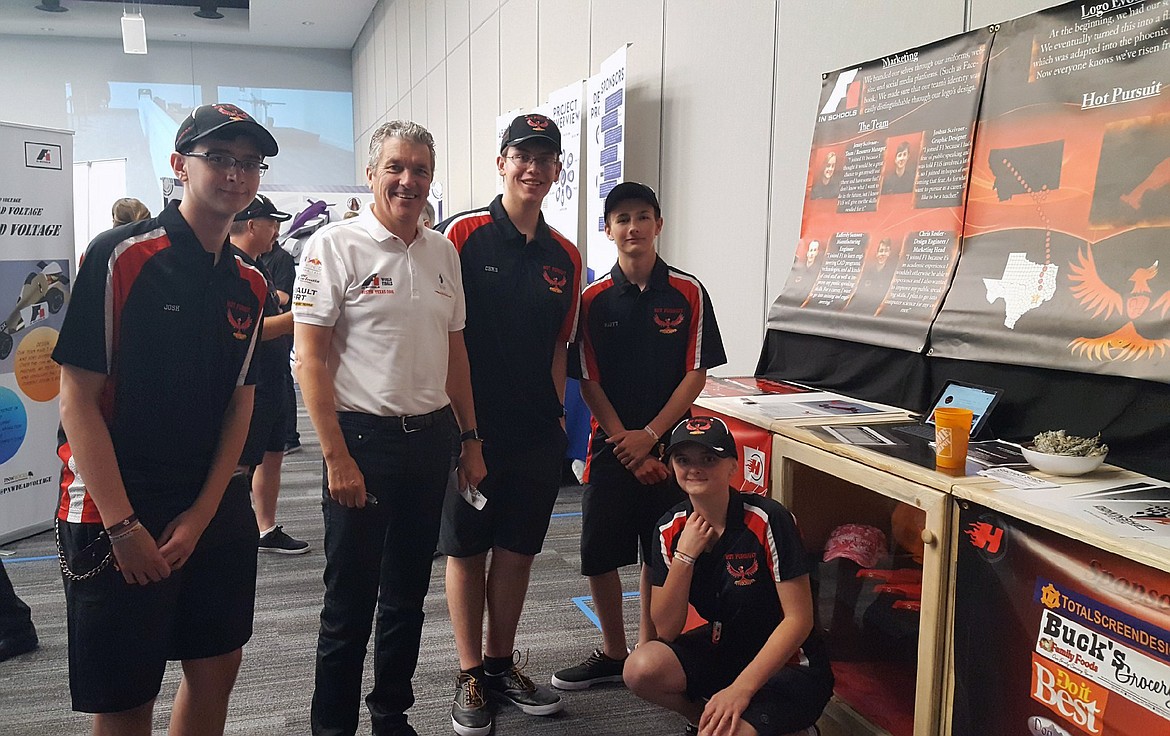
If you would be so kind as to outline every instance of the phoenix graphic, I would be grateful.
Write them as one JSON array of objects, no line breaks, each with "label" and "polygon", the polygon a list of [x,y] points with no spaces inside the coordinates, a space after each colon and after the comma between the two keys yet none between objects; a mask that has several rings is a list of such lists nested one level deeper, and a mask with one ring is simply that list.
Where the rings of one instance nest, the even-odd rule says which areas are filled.
[{"label": "phoenix graphic", "polygon": [[563,276],[555,277],[550,274],[548,269],[545,269],[543,273],[544,280],[549,284],[549,290],[558,294],[563,293],[563,289],[567,283],[567,277]]},{"label": "phoenix graphic", "polygon": [[1109,334],[1097,338],[1079,337],[1071,341],[1068,346],[1073,354],[1096,360],[1135,360],[1165,355],[1170,339],[1148,338],[1140,333],[1135,323],[1160,308],[1162,318],[1170,308],[1170,291],[1164,291],[1151,305],[1152,293],[1149,282],[1158,274],[1158,260],[1148,267],[1137,268],[1128,279],[1133,285],[1127,297],[1106,283],[1098,273],[1091,246],[1079,252],[1077,261],[1069,266],[1073,294],[1086,309],[1093,312],[1092,318],[1110,319],[1115,315],[1128,317],[1128,321],[1121,327]]},{"label": "phoenix graphic", "polygon": [[236,339],[241,340],[247,339],[248,335],[244,332],[252,325],[252,318],[249,314],[242,319],[237,319],[229,309],[227,316],[229,323],[234,329],[233,335]]},{"label": "phoenix graphic", "polygon": [[684,319],[684,315],[680,313],[674,318],[663,319],[656,315],[654,317],[655,324],[662,328],[658,331],[663,334],[671,334],[677,332],[678,325],[681,325]]},{"label": "phoenix graphic", "polygon": [[757,560],[753,560],[752,564],[745,569],[742,565],[738,566],[734,566],[729,562],[726,563],[726,568],[729,574],[735,579],[734,584],[738,586],[747,586],[757,582],[751,576],[757,572],[759,567]]}]

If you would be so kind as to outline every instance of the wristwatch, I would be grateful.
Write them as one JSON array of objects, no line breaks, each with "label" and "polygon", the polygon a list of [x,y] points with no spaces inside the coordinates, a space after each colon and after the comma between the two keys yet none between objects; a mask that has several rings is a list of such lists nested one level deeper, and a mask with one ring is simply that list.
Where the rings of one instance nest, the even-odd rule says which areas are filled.
[{"label": "wristwatch", "polygon": [[483,438],[479,434],[477,428],[472,428],[461,433],[460,438],[461,443],[471,440],[472,441],[478,441],[482,442]]}]

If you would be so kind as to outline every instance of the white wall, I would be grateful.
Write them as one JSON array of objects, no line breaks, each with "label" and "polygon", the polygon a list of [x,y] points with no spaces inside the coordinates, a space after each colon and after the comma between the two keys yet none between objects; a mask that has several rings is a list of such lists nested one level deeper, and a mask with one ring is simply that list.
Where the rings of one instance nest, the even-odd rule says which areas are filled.
[{"label": "white wall", "polygon": [[763,339],[767,309],[786,279],[799,233],[805,179],[821,73],[909,48],[1056,4],[1051,0],[682,0],[380,0],[353,49],[356,151],[365,151],[371,131],[383,121],[405,116],[426,125],[436,137],[440,156],[438,176],[446,187],[448,213],[485,204],[494,196],[495,117],[506,110],[540,104],[550,91],[595,73],[601,61],[628,41],[627,176],[658,188],[667,220],[660,247],[666,260],[697,275],[707,285],[716,308],[730,362],[720,373],[752,371]]},{"label": "white wall", "polygon": [[[142,56],[123,54],[120,39],[59,38],[0,35],[0,120],[74,130],[76,160],[127,159],[127,192],[157,211],[161,204],[158,167],[169,170],[165,158],[173,146],[173,134],[193,102],[217,102],[222,94],[251,98],[255,90],[264,90],[264,98],[285,103],[267,108],[283,153],[272,161],[265,183],[289,185],[354,185],[351,120],[354,66],[346,51],[158,42],[151,40],[149,54]],[[134,109],[140,88],[174,105],[172,111],[141,117]],[[373,110],[369,97],[361,103]]]}]

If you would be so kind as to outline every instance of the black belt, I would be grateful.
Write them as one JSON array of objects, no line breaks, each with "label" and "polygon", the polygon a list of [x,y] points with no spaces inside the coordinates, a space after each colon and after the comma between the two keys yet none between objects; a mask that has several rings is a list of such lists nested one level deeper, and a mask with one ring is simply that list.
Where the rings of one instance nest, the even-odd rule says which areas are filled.
[{"label": "black belt", "polygon": [[356,412],[337,412],[338,416],[352,422],[365,423],[372,429],[410,433],[427,429],[448,418],[452,412],[450,404],[442,408],[426,414],[401,416],[382,416]]}]

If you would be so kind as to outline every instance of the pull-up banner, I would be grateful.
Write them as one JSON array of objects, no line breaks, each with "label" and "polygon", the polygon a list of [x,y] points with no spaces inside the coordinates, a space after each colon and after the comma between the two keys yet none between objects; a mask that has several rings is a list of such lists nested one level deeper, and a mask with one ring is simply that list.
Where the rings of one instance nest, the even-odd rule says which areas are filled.
[{"label": "pull-up banner", "polygon": [[1005,23],[995,34],[973,160],[962,258],[951,289],[931,335],[934,355],[979,361],[1004,362],[1170,382],[1170,175],[1170,1],[1111,0],[1068,4]]},{"label": "pull-up banner", "polygon": [[822,86],[809,169],[801,237],[787,284],[770,311],[768,327],[914,351],[923,350],[931,323],[948,288],[959,251],[970,153],[991,34],[982,29],[827,75]]}]

